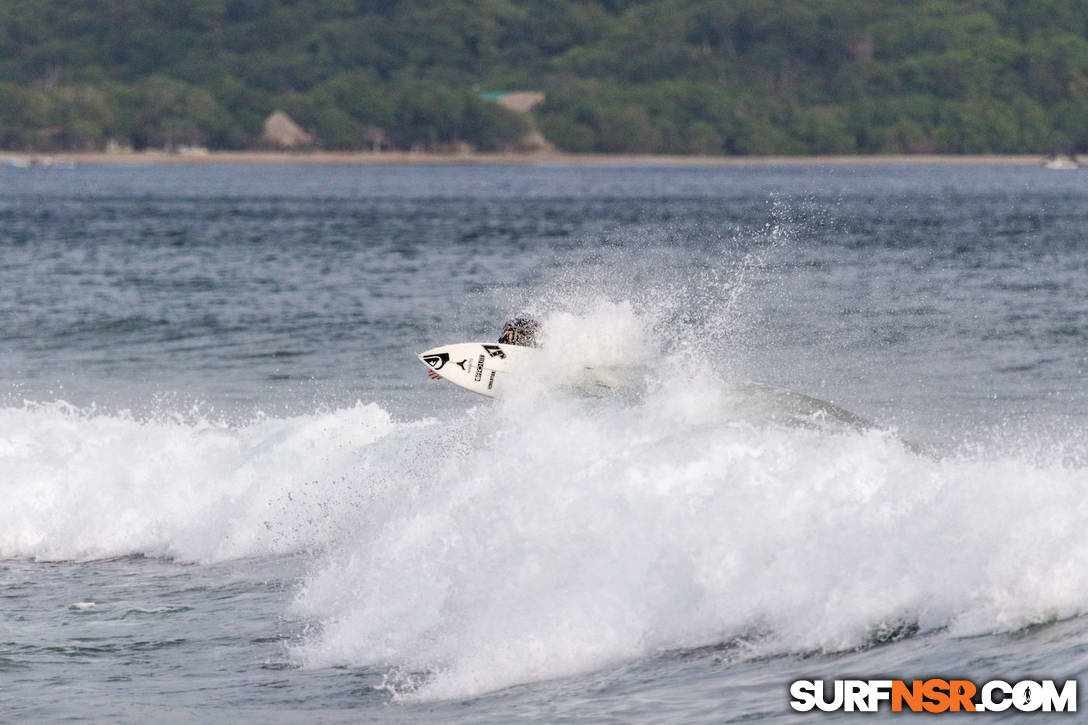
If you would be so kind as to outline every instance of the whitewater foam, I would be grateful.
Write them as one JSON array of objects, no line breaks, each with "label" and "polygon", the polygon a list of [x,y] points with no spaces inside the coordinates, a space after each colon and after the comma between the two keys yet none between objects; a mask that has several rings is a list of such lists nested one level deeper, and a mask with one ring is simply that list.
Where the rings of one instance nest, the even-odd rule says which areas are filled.
[{"label": "whitewater foam", "polygon": [[760,652],[849,649],[902,627],[966,634],[1007,629],[1078,613],[1088,604],[1088,584],[1074,574],[1088,564],[1088,547],[1078,532],[1088,520],[1084,470],[1057,464],[1039,467],[1011,455],[931,458],[882,430],[744,422],[724,413],[720,382],[704,377],[687,396],[649,394],[634,406],[556,396],[511,399],[469,411],[457,424],[472,432],[472,444],[447,455],[438,446],[425,484],[399,489],[380,526],[360,531],[310,576],[294,609],[323,623],[322,633],[294,650],[308,666],[353,665],[428,673],[409,680],[403,697],[465,697],[523,682],[570,675],[665,650],[701,646],[761,632]]},{"label": "whitewater foam", "polygon": [[337,509],[354,505],[355,489],[351,487],[358,451],[387,435],[396,426],[380,406],[359,404],[347,409],[282,419],[264,418],[237,427],[207,419],[187,420],[176,415],[142,421],[125,412],[110,414],[57,402],[0,409],[0,467],[5,504],[0,510],[0,556],[51,559],[88,559],[137,553],[196,561],[206,561],[292,551],[317,546],[338,529],[328,522],[347,513]]}]

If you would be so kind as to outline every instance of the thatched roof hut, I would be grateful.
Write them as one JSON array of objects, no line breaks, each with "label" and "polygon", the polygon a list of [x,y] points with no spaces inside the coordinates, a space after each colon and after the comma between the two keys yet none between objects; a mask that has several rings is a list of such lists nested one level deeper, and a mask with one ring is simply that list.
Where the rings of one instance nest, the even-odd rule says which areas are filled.
[{"label": "thatched roof hut", "polygon": [[262,144],[283,149],[294,149],[312,146],[316,141],[315,137],[307,133],[284,112],[277,109],[264,122],[262,135],[260,139]]},{"label": "thatched roof hut", "polygon": [[541,91],[491,91],[480,93],[483,98],[497,103],[510,110],[522,113],[527,113],[546,100],[546,94]]}]

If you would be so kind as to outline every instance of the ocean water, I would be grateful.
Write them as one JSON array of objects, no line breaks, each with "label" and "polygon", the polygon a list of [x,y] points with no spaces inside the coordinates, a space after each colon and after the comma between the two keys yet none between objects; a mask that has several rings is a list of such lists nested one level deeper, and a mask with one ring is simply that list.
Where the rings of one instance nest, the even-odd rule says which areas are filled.
[{"label": "ocean water", "polygon": [[[1088,667],[1088,174],[1028,167],[811,166],[774,168],[412,167],[225,166],[0,170],[0,721],[399,722],[794,722],[787,686],[794,679],[878,678],[1081,679]],[[493,339],[514,314],[536,316],[553,376],[531,375],[514,394],[493,402],[429,378],[414,353],[446,342]],[[588,394],[562,377],[587,365],[621,371],[625,383],[610,394]]]}]

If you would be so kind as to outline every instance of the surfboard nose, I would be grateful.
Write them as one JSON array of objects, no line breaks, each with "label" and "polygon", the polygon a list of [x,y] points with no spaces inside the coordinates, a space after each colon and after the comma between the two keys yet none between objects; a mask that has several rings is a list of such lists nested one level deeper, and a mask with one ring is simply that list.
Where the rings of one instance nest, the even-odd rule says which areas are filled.
[{"label": "surfboard nose", "polygon": [[449,352],[439,352],[435,349],[418,354],[420,360],[433,371],[440,371],[449,361]]},{"label": "surfboard nose", "polygon": [[417,354],[417,357],[427,368],[428,377],[433,380],[440,380],[444,377],[437,372],[445,363],[441,356],[430,351]]}]

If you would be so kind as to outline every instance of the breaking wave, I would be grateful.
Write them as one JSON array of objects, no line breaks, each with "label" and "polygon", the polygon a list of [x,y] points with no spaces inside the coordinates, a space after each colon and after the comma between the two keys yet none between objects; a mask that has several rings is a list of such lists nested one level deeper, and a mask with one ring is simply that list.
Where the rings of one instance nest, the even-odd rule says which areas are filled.
[{"label": "breaking wave", "polygon": [[551,350],[583,350],[593,366],[623,365],[630,384],[622,395],[596,397],[531,381],[517,394],[498,401],[465,399],[463,407],[398,421],[377,403],[233,425],[193,414],[145,419],[52,403],[0,409],[0,556],[79,559],[138,553],[198,562],[311,550],[314,563],[292,605],[292,613],[317,623],[314,633],[291,648],[303,666],[349,665],[389,672],[389,687],[403,697],[464,697],[524,682],[572,675],[665,650],[700,646],[760,633],[760,652],[839,650],[865,645],[882,631],[943,629],[955,635],[1006,630],[1082,612],[1088,606],[1087,471],[1083,449],[1042,442],[999,450],[984,447],[936,457],[819,400],[726,379],[687,350],[655,361],[639,355],[646,325],[629,305],[608,303],[583,314],[556,312],[546,319]]}]

